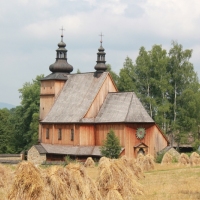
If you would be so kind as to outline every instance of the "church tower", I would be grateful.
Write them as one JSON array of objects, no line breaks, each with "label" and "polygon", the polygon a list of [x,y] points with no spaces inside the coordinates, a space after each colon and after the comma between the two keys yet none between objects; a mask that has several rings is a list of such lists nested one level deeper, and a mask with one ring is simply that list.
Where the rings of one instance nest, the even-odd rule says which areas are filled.
[{"label": "church tower", "polygon": [[[51,64],[49,67],[49,69],[52,73],[45,77],[46,78],[41,79],[40,96],[40,121],[42,121],[48,113],[50,110],[60,92],[68,78],[67,79],[67,75],[71,73],[73,71],[73,67],[67,62],[67,52],[66,45],[63,41],[63,33],[61,36],[61,40],[58,44],[58,48],[56,51],[56,59],[55,63]],[[39,134],[40,132],[40,127],[39,129]]]}]

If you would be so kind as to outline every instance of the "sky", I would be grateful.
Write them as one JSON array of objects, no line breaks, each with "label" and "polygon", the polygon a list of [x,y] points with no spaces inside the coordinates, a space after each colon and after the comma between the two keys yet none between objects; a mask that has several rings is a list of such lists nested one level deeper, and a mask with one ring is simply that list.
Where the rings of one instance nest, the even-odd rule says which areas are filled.
[{"label": "sky", "polygon": [[172,41],[175,41],[182,45],[184,49],[192,49],[193,53],[190,62],[194,64],[194,69],[200,78],[200,0],[96,0],[0,0],[0,102],[3,102],[15,105],[19,105],[21,100],[18,90],[23,87],[24,83],[32,81],[38,75],[42,74],[46,75],[50,74],[49,67],[55,61],[57,45],[60,41],[61,31],[62,26],[65,29],[64,34],[64,41],[66,45],[68,61],[74,68],[73,72],[76,73],[78,68],[82,72],[89,72],[94,71],[94,67],[96,63],[96,54],[100,45],[100,34],[103,33],[103,44],[106,54],[106,63],[112,65],[112,70],[118,73],[122,67],[126,57],[130,57],[134,63],[138,55],[140,47],[144,46],[146,50],[151,50],[152,46],[156,44],[169,51]]}]

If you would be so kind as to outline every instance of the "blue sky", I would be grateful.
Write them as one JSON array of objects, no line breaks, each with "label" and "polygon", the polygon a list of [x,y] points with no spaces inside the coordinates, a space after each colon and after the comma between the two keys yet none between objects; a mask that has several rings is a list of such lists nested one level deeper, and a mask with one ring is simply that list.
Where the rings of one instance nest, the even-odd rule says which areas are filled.
[{"label": "blue sky", "polygon": [[142,45],[149,51],[154,44],[159,44],[168,51],[171,46],[171,41],[174,40],[183,45],[183,49],[193,49],[193,55],[190,61],[193,63],[195,71],[200,75],[200,0],[103,0],[18,0],[12,1],[4,0],[0,0],[0,102],[4,102],[16,105],[20,104],[18,89],[23,87],[24,82],[29,82],[38,75],[42,74],[46,75],[50,74],[49,65],[55,62],[57,44],[60,40],[61,31],[59,30],[62,26],[65,28],[64,35],[64,41],[67,45],[68,55],[68,61],[74,68],[75,73],[78,68],[82,72],[94,71],[94,67],[96,63],[96,55],[100,39],[99,35],[101,32],[105,35],[103,38],[103,46],[105,49],[107,63],[111,64],[113,70],[118,73],[128,55],[134,62],[138,54],[139,49]]}]

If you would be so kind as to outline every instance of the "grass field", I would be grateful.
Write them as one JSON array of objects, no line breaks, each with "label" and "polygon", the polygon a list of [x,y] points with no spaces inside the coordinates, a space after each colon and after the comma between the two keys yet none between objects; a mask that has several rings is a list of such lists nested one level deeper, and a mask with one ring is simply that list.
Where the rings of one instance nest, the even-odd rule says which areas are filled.
[{"label": "grass field", "polygon": [[[176,163],[172,164],[163,166],[157,163],[154,170],[149,172],[145,172],[145,178],[138,181],[143,185],[144,189],[144,195],[136,195],[134,200],[196,200],[200,199],[200,166],[196,167],[178,167]],[[96,168],[88,168],[87,171],[89,176],[95,181],[98,173]]]}]

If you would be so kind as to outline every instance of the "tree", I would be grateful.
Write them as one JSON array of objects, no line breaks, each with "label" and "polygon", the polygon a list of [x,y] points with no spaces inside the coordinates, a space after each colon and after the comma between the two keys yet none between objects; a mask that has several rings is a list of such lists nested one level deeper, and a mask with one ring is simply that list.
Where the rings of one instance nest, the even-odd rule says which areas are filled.
[{"label": "tree", "polygon": [[119,139],[115,134],[113,130],[111,129],[107,135],[106,139],[107,140],[103,141],[103,145],[100,149],[102,156],[104,156],[110,158],[118,158],[120,154],[121,148],[120,144]]},{"label": "tree", "polygon": [[119,91],[123,92],[132,91],[136,91],[135,80],[135,70],[132,60],[128,57],[127,56],[123,65],[123,68],[120,70],[118,82],[117,84]]},{"label": "tree", "polygon": [[106,64],[107,68],[107,70],[110,74],[116,85],[118,84],[118,81],[119,77],[112,69],[110,64]]},{"label": "tree", "polygon": [[29,82],[25,83],[21,89],[18,90],[21,94],[20,99],[21,97],[21,105],[16,107],[13,113],[12,119],[12,123],[15,127],[13,132],[12,133],[11,143],[15,150],[15,153],[19,153],[23,150],[25,150],[29,149],[32,145],[37,143],[38,137],[39,115],[40,90],[40,79],[44,77],[45,76],[41,75],[36,77],[31,83]]}]

